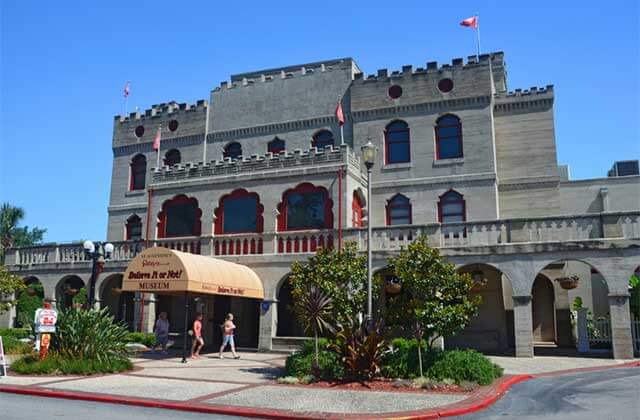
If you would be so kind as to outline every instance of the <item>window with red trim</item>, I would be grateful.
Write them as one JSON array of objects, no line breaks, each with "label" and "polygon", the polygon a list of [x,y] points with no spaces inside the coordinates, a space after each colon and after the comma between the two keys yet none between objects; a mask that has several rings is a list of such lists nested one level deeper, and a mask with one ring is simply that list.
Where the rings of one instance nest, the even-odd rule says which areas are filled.
[{"label": "window with red trim", "polygon": [[268,143],[268,152],[272,153],[277,154],[285,150],[285,141],[277,137],[272,140],[272,141]]},{"label": "window with red trim", "polygon": [[142,239],[142,223],[140,217],[135,214],[130,216],[127,220],[126,225],[126,235],[125,240],[138,240]]},{"label": "window with red trim", "polygon": [[286,230],[322,229],[333,227],[332,201],[329,197],[327,190],[322,187],[317,187],[309,183],[303,183],[292,189],[285,191],[281,202],[278,206],[279,215],[278,218],[278,230]]},{"label": "window with red trim", "polygon": [[385,164],[402,163],[410,162],[410,136],[409,127],[407,123],[403,121],[394,121],[386,126],[384,134],[385,138]]},{"label": "window with red trim", "polygon": [[352,209],[352,226],[358,228],[363,227],[363,204],[360,196],[356,190],[353,194]]},{"label": "window with red trim", "polygon": [[254,192],[249,192],[244,189],[236,189],[232,193],[224,195],[220,198],[218,207],[215,211],[216,218],[214,229],[216,234],[244,233],[255,232],[263,232],[263,213],[264,207],[260,202],[259,195]]},{"label": "window with red trim", "polygon": [[326,147],[334,145],[334,137],[332,132],[328,130],[321,130],[313,136],[312,147],[315,147],[319,149],[322,149]]},{"label": "window with red trim", "polygon": [[437,120],[435,129],[436,135],[436,155],[437,159],[442,159],[459,158],[463,157],[462,129],[460,120],[457,116],[449,114],[441,117]]},{"label": "window with red trim", "polygon": [[172,166],[177,164],[181,162],[181,154],[179,150],[175,149],[172,149],[166,152],[164,159],[164,165],[168,166]]},{"label": "window with red trim", "polygon": [[387,225],[404,225],[412,223],[412,207],[409,198],[401,194],[397,194],[388,201],[386,210],[387,218]]},{"label": "window with red trim", "polygon": [[228,144],[225,147],[223,156],[226,158],[228,157],[235,160],[235,159],[239,159],[242,155],[242,148],[239,142],[233,142]]},{"label": "window with red trim", "polygon": [[199,208],[197,199],[188,197],[184,195],[178,195],[172,199],[164,202],[161,211],[158,215],[158,238],[163,238],[189,236],[199,236],[201,232],[201,218],[202,212]]},{"label": "window with red trim", "polygon": [[[459,193],[454,190],[450,190],[439,197],[438,208],[438,212],[439,222],[443,224],[458,223],[462,223],[466,221],[466,204],[462,194]],[[445,235],[451,232],[455,236],[460,235],[464,235],[464,225],[459,225],[457,226],[443,226],[442,230]]]},{"label": "window with red trim", "polygon": [[146,170],[147,164],[145,156],[141,154],[137,154],[131,161],[130,168],[130,190],[142,190],[145,188],[146,176]]}]

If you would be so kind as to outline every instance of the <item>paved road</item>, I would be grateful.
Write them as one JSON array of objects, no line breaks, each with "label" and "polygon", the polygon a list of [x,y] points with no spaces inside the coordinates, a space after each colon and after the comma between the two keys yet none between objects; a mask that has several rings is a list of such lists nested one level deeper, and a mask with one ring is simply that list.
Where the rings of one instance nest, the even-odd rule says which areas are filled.
[{"label": "paved road", "polygon": [[540,378],[515,385],[505,396],[488,409],[466,416],[456,417],[461,420],[517,419],[546,420],[640,420],[640,367],[613,369],[595,372]]},{"label": "paved road", "polygon": [[61,419],[74,420],[175,420],[212,420],[216,419],[225,420],[242,419],[238,417],[194,413],[171,410],[139,407],[123,405],[50,398],[35,397],[4,393],[0,393],[0,419],[5,420]]}]

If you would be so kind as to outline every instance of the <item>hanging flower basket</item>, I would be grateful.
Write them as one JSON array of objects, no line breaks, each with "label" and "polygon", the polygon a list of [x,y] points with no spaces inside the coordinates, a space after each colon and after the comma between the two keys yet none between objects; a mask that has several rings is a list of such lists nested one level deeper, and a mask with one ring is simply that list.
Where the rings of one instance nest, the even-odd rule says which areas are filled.
[{"label": "hanging flower basket", "polygon": [[579,281],[579,277],[576,275],[571,275],[573,276],[556,278],[556,280],[560,285],[563,289],[568,290],[575,289],[578,285]]},{"label": "hanging flower basket", "polygon": [[75,296],[79,291],[78,289],[72,288],[67,288],[65,291],[66,294],[71,296]]},{"label": "hanging flower basket", "polygon": [[29,286],[26,290],[26,293],[30,296],[34,296],[38,293],[37,292],[34,288],[30,287]]},{"label": "hanging flower basket", "polygon": [[402,286],[398,279],[394,278],[393,279],[387,280],[385,286],[385,290],[386,294],[395,295],[401,292]]},{"label": "hanging flower basket", "polygon": [[117,295],[121,294],[122,293],[122,289],[120,288],[112,288],[111,290],[112,294]]},{"label": "hanging flower basket", "polygon": [[471,273],[473,281],[474,281],[474,286],[479,287],[483,287],[487,285],[488,284],[488,280],[482,271],[478,270],[479,271],[474,271]]}]

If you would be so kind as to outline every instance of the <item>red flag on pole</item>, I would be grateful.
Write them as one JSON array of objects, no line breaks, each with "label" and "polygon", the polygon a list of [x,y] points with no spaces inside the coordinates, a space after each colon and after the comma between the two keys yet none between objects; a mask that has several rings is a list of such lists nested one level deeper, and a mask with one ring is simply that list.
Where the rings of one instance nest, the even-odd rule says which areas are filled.
[{"label": "red flag on pole", "polygon": [[160,149],[161,133],[161,128],[158,128],[157,133],[153,141],[153,150],[159,151],[158,150]]},{"label": "red flag on pole", "polygon": [[130,93],[130,82],[127,81],[124,87],[124,98],[127,99]]},{"label": "red flag on pole", "polygon": [[344,125],[345,121],[345,120],[341,103],[341,99],[339,99],[338,103],[335,110],[335,114],[337,119],[338,119],[339,123],[340,126]]},{"label": "red flag on pole", "polygon": [[478,29],[478,16],[476,15],[463,20],[460,23],[461,26],[470,27],[474,29]]}]

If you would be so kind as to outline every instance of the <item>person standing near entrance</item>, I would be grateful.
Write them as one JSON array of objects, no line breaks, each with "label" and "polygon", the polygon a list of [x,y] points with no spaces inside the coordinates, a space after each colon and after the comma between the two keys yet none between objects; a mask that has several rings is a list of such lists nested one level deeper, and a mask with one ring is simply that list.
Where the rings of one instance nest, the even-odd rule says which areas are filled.
[{"label": "person standing near entrance", "polygon": [[202,337],[202,318],[203,318],[202,314],[198,313],[195,320],[193,324],[193,331],[194,337],[191,352],[191,358],[195,359],[200,357],[200,352],[204,345],[204,341]]},{"label": "person standing near entrance", "polygon": [[233,321],[234,317],[232,313],[230,313],[226,316],[224,324],[223,323],[222,327],[223,338],[219,356],[220,359],[224,358],[223,355],[224,350],[228,343],[230,345],[231,349],[234,359],[238,359],[241,357],[235,352],[234,333],[236,327]]},{"label": "person standing near entrance", "polygon": [[156,322],[155,326],[154,331],[156,338],[156,347],[160,346],[163,354],[167,354],[167,347],[169,335],[169,323],[166,312],[161,312]]}]

